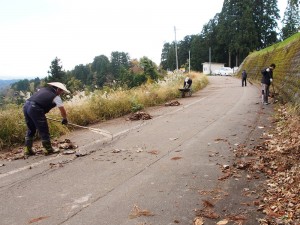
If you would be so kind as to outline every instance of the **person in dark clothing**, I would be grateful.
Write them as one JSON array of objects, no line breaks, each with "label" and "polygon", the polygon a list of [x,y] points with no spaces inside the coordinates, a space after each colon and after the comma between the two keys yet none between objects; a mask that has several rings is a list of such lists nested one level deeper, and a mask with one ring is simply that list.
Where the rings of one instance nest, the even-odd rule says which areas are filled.
[{"label": "person in dark clothing", "polygon": [[192,83],[192,79],[188,77],[186,77],[184,81],[184,83],[183,88],[187,89],[191,87]]},{"label": "person in dark clothing", "polygon": [[24,105],[23,110],[25,121],[27,126],[27,130],[25,139],[25,143],[24,154],[28,156],[35,154],[32,148],[33,144],[33,139],[35,135],[37,130],[38,130],[40,136],[42,141],[43,148],[45,155],[52,154],[54,151],[51,144],[48,124],[45,114],[49,112],[52,108],[57,107],[60,111],[62,118],[62,124],[67,125],[68,123],[66,110],[65,109],[60,95],[65,92],[70,93],[67,89],[65,85],[59,82],[52,82],[48,83],[49,87],[42,88],[31,96]]},{"label": "person in dark clothing", "polygon": [[243,70],[242,75],[242,87],[247,86],[247,75],[246,70]]},{"label": "person in dark clothing", "polygon": [[276,66],[273,62],[269,67],[266,68],[261,71],[262,75],[261,83],[262,85],[262,100],[263,104],[268,105],[269,103],[268,104],[269,89],[271,84],[273,80],[273,70],[274,70]]}]

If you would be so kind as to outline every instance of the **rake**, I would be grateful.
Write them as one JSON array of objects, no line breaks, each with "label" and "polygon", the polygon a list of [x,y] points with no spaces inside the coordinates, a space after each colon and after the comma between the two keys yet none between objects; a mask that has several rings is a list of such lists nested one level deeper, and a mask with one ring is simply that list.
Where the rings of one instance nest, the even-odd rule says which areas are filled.
[{"label": "rake", "polygon": [[[80,128],[85,129],[87,129],[95,133],[97,133],[110,138],[113,139],[113,134],[108,131],[102,129],[94,128],[83,126],[68,122],[68,126],[69,125]],[[61,121],[56,119],[47,117],[47,119],[58,122],[62,122]]]}]

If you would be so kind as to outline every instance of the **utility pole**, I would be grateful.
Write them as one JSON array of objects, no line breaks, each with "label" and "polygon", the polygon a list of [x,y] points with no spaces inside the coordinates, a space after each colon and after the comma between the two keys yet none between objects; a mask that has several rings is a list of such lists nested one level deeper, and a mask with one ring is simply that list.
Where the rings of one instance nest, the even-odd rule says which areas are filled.
[{"label": "utility pole", "polygon": [[212,73],[211,68],[211,47],[209,47],[209,74],[211,74]]},{"label": "utility pole", "polygon": [[190,73],[190,49],[189,51],[189,75]]},{"label": "utility pole", "polygon": [[178,71],[178,61],[177,48],[176,32],[176,28],[174,25],[175,39],[175,46],[176,60],[176,71]]}]

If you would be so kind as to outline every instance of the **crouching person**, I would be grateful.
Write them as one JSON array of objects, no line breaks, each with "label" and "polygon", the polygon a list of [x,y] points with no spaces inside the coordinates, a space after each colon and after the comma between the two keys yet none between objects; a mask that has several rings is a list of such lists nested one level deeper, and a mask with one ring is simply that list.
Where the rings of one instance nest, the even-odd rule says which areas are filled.
[{"label": "crouching person", "polygon": [[188,77],[186,77],[184,81],[184,86],[182,86],[186,89],[189,89],[191,87],[192,83],[192,79]]},{"label": "crouching person", "polygon": [[26,102],[23,108],[23,111],[27,128],[26,136],[25,141],[24,155],[34,155],[35,153],[32,148],[33,144],[33,140],[37,130],[38,130],[40,136],[42,141],[44,155],[48,155],[54,153],[54,150],[51,145],[49,129],[47,121],[45,114],[49,112],[52,108],[57,107],[59,108],[62,118],[62,124],[67,125],[68,123],[66,110],[65,109],[60,95],[65,92],[70,93],[67,89],[65,85],[59,82],[52,82],[47,84],[50,86],[42,88],[31,96]]}]

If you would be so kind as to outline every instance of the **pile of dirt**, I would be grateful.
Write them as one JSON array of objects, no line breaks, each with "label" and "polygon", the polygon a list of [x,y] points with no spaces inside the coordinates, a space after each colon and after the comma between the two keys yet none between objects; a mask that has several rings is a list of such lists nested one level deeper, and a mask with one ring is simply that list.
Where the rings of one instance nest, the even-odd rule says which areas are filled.
[{"label": "pile of dirt", "polygon": [[[52,142],[52,146],[57,150],[57,154],[58,153],[62,152],[62,154],[75,154],[75,149],[79,147],[78,146],[74,144],[71,140],[67,139],[60,141],[59,140],[55,140]],[[28,158],[25,155],[24,157],[23,148],[24,147],[20,147],[18,148],[17,148],[0,153],[0,160],[6,160],[10,161]],[[36,155],[43,155],[43,147],[41,143],[35,143],[33,147],[33,149]]]},{"label": "pile of dirt", "polygon": [[130,115],[128,119],[131,120],[147,120],[152,119],[152,116],[151,115],[147,113],[142,111],[137,111],[139,112],[134,113],[131,115]]},{"label": "pile of dirt", "polygon": [[181,104],[177,101],[173,101],[165,103],[165,106],[178,106]]}]

